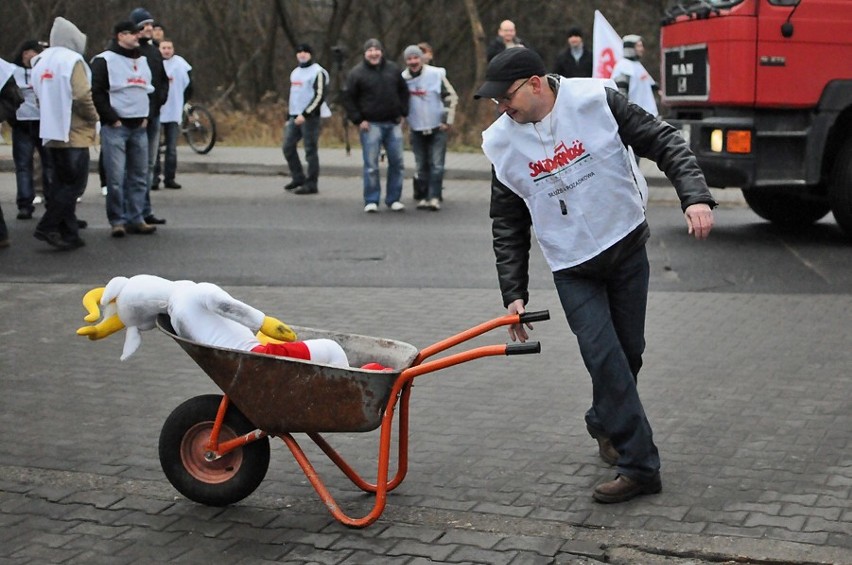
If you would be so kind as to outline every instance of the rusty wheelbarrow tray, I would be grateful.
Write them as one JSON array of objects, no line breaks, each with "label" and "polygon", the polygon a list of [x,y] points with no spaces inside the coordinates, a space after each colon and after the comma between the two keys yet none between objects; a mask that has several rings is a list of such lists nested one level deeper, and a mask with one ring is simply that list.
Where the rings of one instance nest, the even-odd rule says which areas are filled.
[{"label": "rusty wheelbarrow tray", "polygon": [[[269,436],[281,437],[334,518],[350,527],[364,527],[376,521],[385,507],[387,494],[401,483],[407,472],[409,402],[412,382],[417,376],[486,356],[539,353],[539,342],[482,346],[428,361],[426,359],[496,328],[509,325],[549,319],[548,311],[500,316],[420,350],[402,341],[292,326],[301,339],[328,338],[337,341],[346,352],[351,364],[357,367],[373,362],[392,368],[386,371],[334,367],[302,360],[207,346],[176,336],[167,315],[158,316],[157,327],[176,341],[225,394],[191,398],[175,409],[163,425],[159,448],[161,465],[169,481],[183,496],[200,503],[217,506],[235,503],[252,493],[264,478],[269,465]],[[352,518],[340,509],[292,434],[305,432],[359,489],[376,495],[373,509],[364,517]],[[368,432],[381,427],[376,484],[365,481],[319,434],[329,432]],[[399,402],[397,474],[388,481],[394,410]]]}]

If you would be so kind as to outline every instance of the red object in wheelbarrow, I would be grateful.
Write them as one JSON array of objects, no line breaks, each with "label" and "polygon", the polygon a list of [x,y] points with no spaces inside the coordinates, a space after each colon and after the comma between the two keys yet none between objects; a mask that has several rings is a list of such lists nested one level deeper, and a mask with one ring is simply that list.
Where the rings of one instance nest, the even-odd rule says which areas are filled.
[{"label": "red object in wheelbarrow", "polygon": [[[373,362],[394,369],[383,371],[334,367],[302,360],[203,345],[177,336],[167,315],[158,316],[157,327],[176,341],[219,387],[225,395],[203,395],[189,399],[175,409],[164,423],[159,440],[159,457],[164,473],[173,486],[188,499],[213,507],[236,503],[254,492],[267,473],[270,457],[269,436],[281,437],[334,518],[349,527],[364,527],[376,521],[384,510],[388,492],[400,485],[407,473],[409,406],[412,382],[418,376],[486,356],[540,353],[540,343],[485,345],[431,360],[426,359],[499,327],[549,319],[549,311],[500,316],[422,349],[400,341],[292,326],[301,339],[328,338],[337,341],[346,352],[351,364],[357,367]],[[374,508],[366,515],[356,519],[342,512],[292,434],[304,432],[359,489],[375,495]],[[365,481],[319,434],[330,432],[368,432],[380,428],[376,484]],[[397,472],[393,479],[388,479],[394,411],[399,402]]]}]

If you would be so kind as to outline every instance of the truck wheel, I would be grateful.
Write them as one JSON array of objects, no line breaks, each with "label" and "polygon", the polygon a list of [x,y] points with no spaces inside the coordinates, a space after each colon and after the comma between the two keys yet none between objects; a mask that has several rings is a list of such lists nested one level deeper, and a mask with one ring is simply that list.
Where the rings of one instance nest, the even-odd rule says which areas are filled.
[{"label": "truck wheel", "polygon": [[846,141],[836,158],[831,177],[828,192],[832,211],[838,224],[848,236],[852,237],[852,139]]},{"label": "truck wheel", "polygon": [[794,230],[809,226],[825,216],[830,210],[829,204],[806,199],[795,195],[780,193],[772,190],[756,189],[743,189],[742,193],[747,204],[757,215],[775,224],[784,229]]},{"label": "truck wheel", "polygon": [[[223,506],[235,503],[250,495],[261,483],[268,469],[270,457],[269,442],[267,436],[232,451],[217,460],[209,461],[205,458],[206,444],[210,436],[221,400],[222,395],[204,395],[189,399],[176,408],[164,422],[159,441],[159,456],[162,468],[170,483],[185,497],[196,502],[211,506]],[[257,428],[234,406],[230,404],[220,432],[220,441],[225,441],[245,434]]]}]

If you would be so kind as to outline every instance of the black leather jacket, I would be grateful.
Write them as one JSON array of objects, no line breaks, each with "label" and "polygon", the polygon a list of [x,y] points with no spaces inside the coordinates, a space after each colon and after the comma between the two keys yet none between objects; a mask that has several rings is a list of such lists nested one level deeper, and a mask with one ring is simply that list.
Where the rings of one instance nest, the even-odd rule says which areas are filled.
[{"label": "black leather jacket", "polygon": [[[623,143],[632,146],[636,155],[655,161],[674,186],[684,210],[692,204],[705,203],[712,207],[716,206],[696,159],[685,140],[673,126],[656,118],[630,102],[616,90],[606,87],[607,103],[619,126],[619,134]],[[497,179],[492,170],[492,184],[490,214],[492,221],[493,246],[504,307],[517,299],[523,299],[525,304],[529,298],[528,287],[529,277],[528,272],[532,222],[528,209],[522,199]],[[571,268],[579,270],[597,269],[599,262],[626,256],[626,252],[645,244],[648,238],[648,225],[644,223],[597,257]]]}]

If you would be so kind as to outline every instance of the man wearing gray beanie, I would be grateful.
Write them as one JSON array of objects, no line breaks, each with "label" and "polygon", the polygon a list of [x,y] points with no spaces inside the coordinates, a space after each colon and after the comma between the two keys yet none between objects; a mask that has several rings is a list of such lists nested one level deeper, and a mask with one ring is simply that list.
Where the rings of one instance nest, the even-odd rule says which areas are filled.
[{"label": "man wearing gray beanie", "polygon": [[640,60],[644,54],[644,48],[642,36],[631,34],[623,37],[623,56],[613,69],[611,77],[618,87],[620,92],[626,96],[632,102],[638,105],[656,117],[659,114],[654,94],[657,89],[656,83],[641,63]]},{"label": "man wearing gray beanie", "polygon": [[442,197],[442,188],[448,131],[453,121],[458,98],[452,86],[446,78],[446,69],[424,64],[423,59],[423,52],[418,45],[410,45],[403,51],[407,68],[402,74],[406,82],[410,95],[408,123],[411,145],[416,160],[415,197],[418,201],[417,208],[436,211],[440,209]]},{"label": "man wearing gray beanie", "polygon": [[345,84],[343,102],[348,119],[359,127],[364,166],[363,177],[364,212],[369,213],[378,212],[381,193],[378,162],[380,149],[384,145],[388,161],[387,183],[385,203],[392,211],[401,212],[406,208],[401,201],[403,174],[403,143],[401,123],[409,112],[409,90],[398,66],[384,57],[384,50],[380,40],[372,38],[364,43],[364,59],[349,71]]}]

